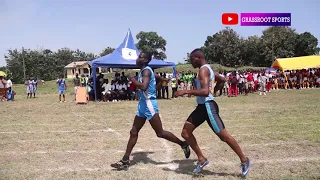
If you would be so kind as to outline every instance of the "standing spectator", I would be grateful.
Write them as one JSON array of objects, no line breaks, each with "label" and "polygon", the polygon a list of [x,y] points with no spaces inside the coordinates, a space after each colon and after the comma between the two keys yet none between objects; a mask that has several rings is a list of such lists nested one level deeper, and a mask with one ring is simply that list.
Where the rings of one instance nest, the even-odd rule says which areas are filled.
[{"label": "standing spectator", "polygon": [[83,87],[86,87],[86,78],[84,74],[82,74],[80,79],[81,83],[82,88]]},{"label": "standing spectator", "polygon": [[94,94],[95,96],[94,91],[93,80],[94,79],[90,78],[89,77],[88,82],[86,87],[89,95],[89,100],[94,100]]},{"label": "standing spectator", "polygon": [[[161,80],[156,78],[156,82],[157,86],[159,83],[161,86],[159,87],[157,87],[157,97],[158,99],[162,99],[162,88],[162,84]],[[161,77],[163,76],[161,71],[160,73],[158,73],[160,74],[156,73]]]},{"label": "standing spectator", "polygon": [[56,82],[58,86],[59,99],[60,103],[62,102],[61,97],[62,95],[63,97],[63,102],[66,102],[65,97],[66,86],[67,88],[66,83],[66,82],[64,78],[63,79],[63,75],[60,75],[57,81]]},{"label": "standing spectator", "polygon": [[32,82],[31,80],[32,87],[33,85],[32,90],[32,94],[29,96],[31,97],[33,93],[33,96],[35,99],[37,88],[38,83],[37,78],[33,78]]},{"label": "standing spectator", "polygon": [[174,94],[177,90],[177,79],[174,77],[172,77],[171,80],[172,96],[172,98],[174,98]]},{"label": "standing spectator", "polygon": [[229,79],[231,86],[229,92],[229,97],[234,96],[232,95],[238,96],[238,81],[235,70],[230,77]]},{"label": "standing spectator", "polygon": [[[137,86],[136,88],[135,93],[135,99],[138,100],[139,100],[139,96],[140,90]],[[135,79],[138,80],[138,77],[139,73],[137,72],[136,71]],[[158,83],[157,81],[156,83]],[[158,91],[158,90],[157,89],[157,91]]]},{"label": "standing spectator", "polygon": [[262,95],[262,92],[265,96],[266,94],[266,86],[268,79],[268,78],[265,74],[265,72],[263,72],[262,75],[259,75],[259,79],[258,80],[260,88],[260,95]]},{"label": "standing spectator", "polygon": [[33,87],[34,87],[31,79],[28,77],[25,83],[25,84],[27,87],[27,98],[31,97],[29,98],[31,98],[33,93]]},{"label": "standing spectator", "polygon": [[253,74],[249,72],[248,71],[247,78],[248,84],[249,92],[252,93],[254,89],[254,83]]},{"label": "standing spectator", "polygon": [[168,79],[166,77],[166,73],[163,73],[162,78],[163,76],[162,80],[161,84],[162,82],[162,98],[165,99],[169,99],[168,84]]},{"label": "standing spectator", "polygon": [[239,94],[243,94],[244,90],[244,75],[241,73],[240,72],[238,81],[239,87]]},{"label": "standing spectator", "polygon": [[6,77],[6,88],[12,88],[13,84],[10,78],[8,77]]},{"label": "standing spectator", "polygon": [[224,95],[228,95],[229,93],[229,87],[230,89],[229,84],[228,78],[229,78],[226,72],[224,72],[223,75],[225,79],[226,80],[224,84],[223,91]]},{"label": "standing spectator", "polygon": [[272,84],[272,75],[270,71],[269,71],[267,75],[265,75],[267,78],[266,92],[270,92],[270,91]]},{"label": "standing spectator", "polygon": [[85,80],[86,86],[89,82],[89,75],[86,75]]},{"label": "standing spectator", "polygon": [[76,73],[76,75],[73,80],[74,88],[75,99],[76,101],[77,90],[81,85],[81,83],[78,73]]},{"label": "standing spectator", "polygon": [[296,75],[297,79],[297,83],[296,87],[297,89],[301,89],[302,87],[302,81],[303,81],[302,77],[302,73],[299,71],[297,71]]},{"label": "standing spectator", "polygon": [[244,87],[245,95],[247,95],[249,91],[248,78],[248,73],[247,72],[243,75],[244,77]]},{"label": "standing spectator", "polygon": [[253,74],[253,80],[254,84],[253,87],[253,91],[259,90],[258,89],[258,84],[259,86],[258,80],[258,76],[260,73],[261,72],[254,71]]}]

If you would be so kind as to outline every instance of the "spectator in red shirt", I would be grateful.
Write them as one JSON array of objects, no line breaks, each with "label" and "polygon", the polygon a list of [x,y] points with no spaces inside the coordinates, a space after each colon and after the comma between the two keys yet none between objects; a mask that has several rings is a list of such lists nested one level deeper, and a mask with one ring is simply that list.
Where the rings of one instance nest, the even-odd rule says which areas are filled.
[{"label": "spectator in red shirt", "polygon": [[136,88],[134,84],[135,83],[129,82],[130,85],[129,86],[128,96],[129,100],[134,100],[136,96]]},{"label": "spectator in red shirt", "polygon": [[247,79],[248,83],[249,92],[253,92],[254,83],[253,78],[253,74],[249,72],[248,72],[247,76],[248,75]]},{"label": "spectator in red shirt", "polygon": [[238,80],[236,72],[234,71],[230,77],[229,78],[230,85],[231,85],[229,89],[229,97],[230,97],[234,94],[236,96],[238,96]]}]

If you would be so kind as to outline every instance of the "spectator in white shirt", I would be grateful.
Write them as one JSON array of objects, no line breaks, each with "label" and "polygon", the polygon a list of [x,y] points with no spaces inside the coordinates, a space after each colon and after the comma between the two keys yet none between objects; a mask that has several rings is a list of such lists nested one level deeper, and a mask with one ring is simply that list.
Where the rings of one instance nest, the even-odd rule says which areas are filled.
[{"label": "spectator in white shirt", "polygon": [[109,101],[109,99],[111,95],[111,85],[108,80],[109,79],[105,79],[104,82],[104,84],[102,86],[103,89],[102,94],[102,98],[104,102]]},{"label": "spectator in white shirt", "polygon": [[12,82],[8,76],[6,79],[6,88],[12,88],[13,83]]},{"label": "spectator in white shirt", "polygon": [[126,97],[127,85],[124,81],[120,81],[118,86],[118,90],[119,100],[126,100]]}]

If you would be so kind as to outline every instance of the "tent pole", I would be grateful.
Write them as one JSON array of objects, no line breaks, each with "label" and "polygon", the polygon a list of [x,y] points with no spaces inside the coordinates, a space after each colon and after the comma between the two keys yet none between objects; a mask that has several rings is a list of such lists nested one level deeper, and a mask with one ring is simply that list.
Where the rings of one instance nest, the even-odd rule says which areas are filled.
[{"label": "tent pole", "polygon": [[94,91],[95,101],[97,101],[97,97],[96,84],[96,66],[92,66],[93,68],[92,72],[93,70],[92,74],[93,82],[93,85]]},{"label": "tent pole", "polygon": [[176,78],[177,78],[176,66],[174,66],[173,69],[173,77]]}]

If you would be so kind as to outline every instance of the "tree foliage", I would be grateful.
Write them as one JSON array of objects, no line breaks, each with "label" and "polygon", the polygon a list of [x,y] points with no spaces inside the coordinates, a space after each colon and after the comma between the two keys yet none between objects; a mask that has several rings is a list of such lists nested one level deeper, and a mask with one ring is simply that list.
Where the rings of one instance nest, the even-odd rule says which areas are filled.
[{"label": "tree foliage", "polygon": [[115,49],[110,47],[108,47],[104,49],[100,54],[101,57],[112,53]]},{"label": "tree foliage", "polygon": [[276,58],[284,58],[298,56],[304,56],[318,54],[320,49],[317,47],[318,39],[308,32],[306,32],[299,34],[293,29],[289,27],[271,27],[267,28],[263,31],[262,36],[250,36],[247,38],[240,37],[234,30],[227,27],[211,36],[208,36],[202,48],[209,63],[217,63],[228,66],[242,65],[257,66],[270,66]]},{"label": "tree foliage", "polygon": [[153,58],[163,60],[167,58],[166,53],[165,55],[166,47],[167,43],[165,39],[157,34],[156,32],[147,32],[141,31],[136,35],[137,41],[138,39],[137,48],[141,51],[153,52]]},{"label": "tree foliage", "polygon": [[23,79],[24,75],[23,61],[25,64],[26,77],[37,77],[46,80],[51,80],[57,78],[60,74],[64,74],[64,67],[68,64],[75,61],[89,61],[94,59],[98,57],[92,53],[86,53],[77,49],[76,51],[67,48],[63,48],[54,52],[49,49],[35,50],[28,49],[20,50],[17,49],[9,50],[5,58],[7,65],[6,67],[10,75],[12,80],[16,83],[21,83],[25,80]]},{"label": "tree foliage", "polygon": [[311,54],[315,54],[319,53],[319,48],[317,47],[318,43],[318,39],[315,37],[309,32],[305,32],[303,33],[298,35],[296,39],[295,50],[295,56],[306,56]]},{"label": "tree foliage", "polygon": [[7,70],[6,66],[1,66],[0,69],[0,71],[7,72]]},{"label": "tree foliage", "polygon": [[240,37],[234,30],[227,27],[228,28],[224,29],[217,33],[212,36],[208,36],[207,39],[204,44],[204,50],[206,54],[207,59],[209,59],[211,63],[218,63],[222,65],[230,65],[232,66],[242,64],[241,51],[241,46],[242,40]]}]

